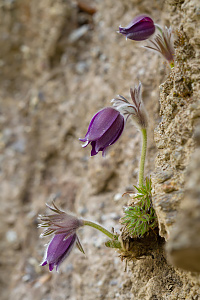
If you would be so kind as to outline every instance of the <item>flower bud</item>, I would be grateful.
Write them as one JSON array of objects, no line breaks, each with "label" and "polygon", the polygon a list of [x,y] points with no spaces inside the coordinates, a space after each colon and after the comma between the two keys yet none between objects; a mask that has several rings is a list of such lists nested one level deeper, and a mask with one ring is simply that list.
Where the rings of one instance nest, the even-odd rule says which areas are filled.
[{"label": "flower bud", "polygon": [[136,41],[140,41],[148,39],[155,31],[155,26],[153,21],[149,16],[145,15],[141,15],[134,18],[127,27],[119,27],[119,33],[120,33],[127,37],[126,38]]}]

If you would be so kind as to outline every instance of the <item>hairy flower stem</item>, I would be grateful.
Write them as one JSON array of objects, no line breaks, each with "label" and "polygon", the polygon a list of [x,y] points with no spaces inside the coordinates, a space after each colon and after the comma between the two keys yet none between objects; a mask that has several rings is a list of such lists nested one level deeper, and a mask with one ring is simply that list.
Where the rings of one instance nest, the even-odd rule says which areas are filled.
[{"label": "hairy flower stem", "polygon": [[83,225],[87,225],[92,227],[100,231],[106,235],[111,239],[115,239],[115,235],[110,232],[100,225],[92,222],[91,221],[83,220]]},{"label": "hairy flower stem", "polygon": [[147,131],[144,127],[142,130],[141,128],[142,138],[142,147],[140,163],[139,178],[139,187],[142,187],[143,186],[144,176],[144,170],[146,154],[147,146]]}]

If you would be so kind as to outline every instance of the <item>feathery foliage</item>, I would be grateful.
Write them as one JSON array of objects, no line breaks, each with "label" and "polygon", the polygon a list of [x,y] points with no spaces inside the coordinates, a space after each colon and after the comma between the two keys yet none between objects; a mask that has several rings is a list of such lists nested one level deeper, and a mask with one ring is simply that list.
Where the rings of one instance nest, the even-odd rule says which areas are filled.
[{"label": "feathery foliage", "polygon": [[140,187],[138,187],[134,186],[138,192],[133,198],[135,200],[135,204],[136,205],[127,207],[124,212],[125,216],[120,220],[122,220],[122,224],[126,225],[126,227],[132,237],[141,237],[152,228],[156,227],[156,217],[155,212],[153,208],[151,198],[152,200],[151,189],[152,191],[151,183],[151,179],[147,178],[145,184]]}]

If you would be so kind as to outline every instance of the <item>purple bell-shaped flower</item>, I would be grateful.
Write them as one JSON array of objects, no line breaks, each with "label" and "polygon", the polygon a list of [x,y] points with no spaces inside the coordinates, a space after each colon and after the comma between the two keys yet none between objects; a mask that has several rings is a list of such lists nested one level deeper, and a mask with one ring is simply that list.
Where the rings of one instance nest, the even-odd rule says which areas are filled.
[{"label": "purple bell-shaped flower", "polygon": [[148,39],[155,31],[155,26],[153,21],[149,16],[145,15],[141,15],[136,17],[135,17],[130,23],[128,26],[124,27],[119,26],[119,33],[120,33],[127,37],[126,38],[136,41],[140,41]]},{"label": "purple bell-shaped flower", "polygon": [[53,238],[52,238],[47,247],[45,255],[42,263],[41,264],[42,266],[49,265],[49,270],[52,271],[55,266],[57,271],[62,262],[68,257],[75,245],[76,245],[81,252],[84,253],[84,251],[77,235],[76,231],[83,225],[83,221],[72,215],[64,212],[57,208],[53,201],[53,207],[47,206],[55,213],[51,215],[38,216],[42,222],[39,227],[45,228],[45,231],[41,234],[41,238],[49,235],[54,234]]},{"label": "purple bell-shaped flower", "polygon": [[87,132],[85,136],[85,138],[79,139],[81,141],[85,143],[82,147],[86,147],[90,142],[92,147],[91,153],[91,157],[92,156],[96,155],[99,151],[102,151],[102,156],[105,156],[107,148],[113,144],[118,140],[122,133],[124,128],[124,124],[125,122],[124,117],[119,111],[112,107],[106,107],[101,110],[96,114],[93,117],[89,125],[88,131]]}]

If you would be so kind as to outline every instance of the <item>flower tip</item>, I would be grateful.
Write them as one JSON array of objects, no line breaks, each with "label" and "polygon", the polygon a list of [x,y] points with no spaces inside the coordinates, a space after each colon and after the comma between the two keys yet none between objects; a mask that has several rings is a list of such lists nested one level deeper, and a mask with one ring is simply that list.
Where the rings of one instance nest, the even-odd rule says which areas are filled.
[{"label": "flower tip", "polygon": [[47,263],[46,259],[45,261],[41,262],[40,265],[41,266],[45,266]]},{"label": "flower tip", "polygon": [[82,146],[82,148],[86,147],[89,143],[89,141],[86,141]]},{"label": "flower tip", "polygon": [[86,147],[89,143],[89,141],[85,138],[79,138],[79,141],[83,142],[85,144],[82,144],[82,148]]},{"label": "flower tip", "polygon": [[[52,264],[49,264],[49,270],[50,272],[53,271],[54,267],[54,263],[50,263]],[[57,271],[57,266],[56,269]]]}]

